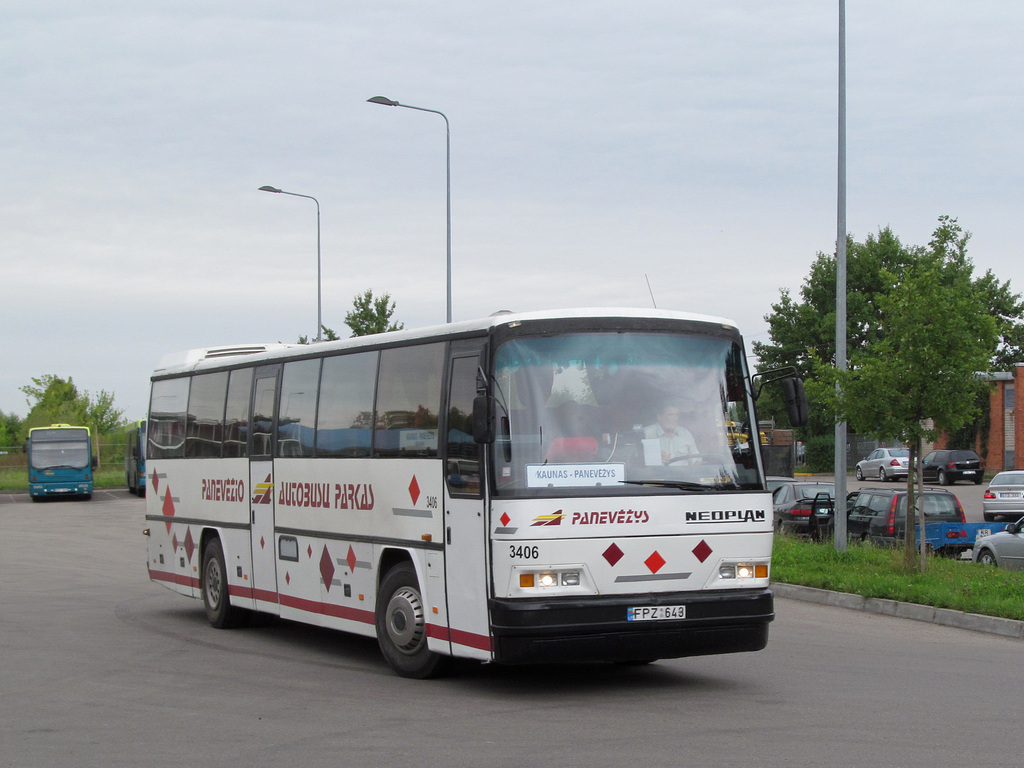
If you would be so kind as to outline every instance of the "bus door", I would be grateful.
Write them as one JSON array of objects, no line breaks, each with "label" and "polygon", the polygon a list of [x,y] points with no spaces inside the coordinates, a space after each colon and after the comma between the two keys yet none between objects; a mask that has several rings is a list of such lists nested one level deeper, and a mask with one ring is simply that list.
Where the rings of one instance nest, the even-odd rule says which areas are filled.
[{"label": "bus door", "polygon": [[472,425],[473,401],[476,394],[476,376],[480,359],[481,341],[469,340],[453,344],[448,380],[447,437],[445,459],[445,574],[449,636],[453,652],[460,656],[491,660],[491,647],[487,604],[488,596],[487,563],[488,541],[481,446],[474,443]]},{"label": "bus door", "polygon": [[281,365],[259,367],[255,370],[251,415],[250,482],[252,568],[253,595],[259,609],[259,602],[278,604],[276,565],[274,468],[273,460],[276,437],[276,404]]}]

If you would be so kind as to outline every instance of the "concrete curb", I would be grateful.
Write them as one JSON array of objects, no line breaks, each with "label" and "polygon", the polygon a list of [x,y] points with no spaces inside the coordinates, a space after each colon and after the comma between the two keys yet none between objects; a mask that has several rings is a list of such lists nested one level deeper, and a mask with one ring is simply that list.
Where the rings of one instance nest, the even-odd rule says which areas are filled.
[{"label": "concrete curb", "polygon": [[1024,621],[1006,619],[884,599],[867,598],[863,596],[783,583],[772,583],[771,588],[776,596],[870,613],[925,622],[1024,640]]}]

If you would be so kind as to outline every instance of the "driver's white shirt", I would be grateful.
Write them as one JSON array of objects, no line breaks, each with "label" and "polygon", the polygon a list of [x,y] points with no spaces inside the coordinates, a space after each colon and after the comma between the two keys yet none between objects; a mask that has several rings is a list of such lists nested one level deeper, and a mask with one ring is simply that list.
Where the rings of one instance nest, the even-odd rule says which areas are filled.
[{"label": "driver's white shirt", "polygon": [[646,438],[659,438],[662,454],[667,454],[670,459],[699,453],[695,440],[691,432],[684,427],[678,426],[674,435],[667,434],[662,428],[660,424],[655,424],[644,428],[644,434]]}]

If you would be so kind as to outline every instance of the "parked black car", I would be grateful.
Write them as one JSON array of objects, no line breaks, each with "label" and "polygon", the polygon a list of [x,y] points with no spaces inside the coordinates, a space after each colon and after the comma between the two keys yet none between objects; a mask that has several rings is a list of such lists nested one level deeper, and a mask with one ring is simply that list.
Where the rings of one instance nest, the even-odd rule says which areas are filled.
[{"label": "parked black car", "polygon": [[822,493],[834,498],[835,493],[834,484],[808,481],[782,484],[773,491],[773,510],[776,531],[790,531],[803,534],[810,533],[810,519],[813,509],[813,503],[818,494]]},{"label": "parked black car", "polygon": [[[849,537],[854,540],[891,545],[904,540],[906,524],[907,494],[905,490],[873,488],[866,488],[850,492],[847,497],[847,529]],[[962,506],[956,496],[948,491],[931,488],[922,490],[922,499],[926,523],[939,522],[967,522]]]},{"label": "parked black car", "polygon": [[979,485],[984,479],[984,463],[978,454],[972,450],[951,449],[933,450],[925,456],[922,463],[924,481],[935,481],[942,485],[948,485],[959,480],[969,480]]}]

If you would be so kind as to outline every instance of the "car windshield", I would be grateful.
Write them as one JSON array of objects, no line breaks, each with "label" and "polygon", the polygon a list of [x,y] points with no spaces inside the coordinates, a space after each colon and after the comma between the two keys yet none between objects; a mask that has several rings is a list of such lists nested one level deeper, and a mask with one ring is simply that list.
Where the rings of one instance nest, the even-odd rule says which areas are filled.
[{"label": "car windshield", "polygon": [[498,433],[492,456],[497,495],[571,495],[656,493],[729,489],[763,489],[757,462],[757,435],[750,425],[750,406],[743,351],[733,338],[649,332],[598,332],[512,339],[497,349],[493,381],[498,407]]},{"label": "car windshield", "polygon": [[979,460],[979,456],[972,451],[957,450],[951,452],[951,459],[956,462],[973,461]]},{"label": "car windshield", "polygon": [[835,493],[834,486],[828,485],[814,485],[810,486],[797,486],[797,497],[801,499],[814,499],[820,493],[827,493],[830,498],[834,498]]},{"label": "car windshield", "polygon": [[[959,512],[955,498],[950,494],[932,494],[924,493],[922,499],[925,517],[947,517],[954,520],[959,520]],[[899,508],[902,516],[906,514],[906,495],[902,494],[900,500]]]}]

